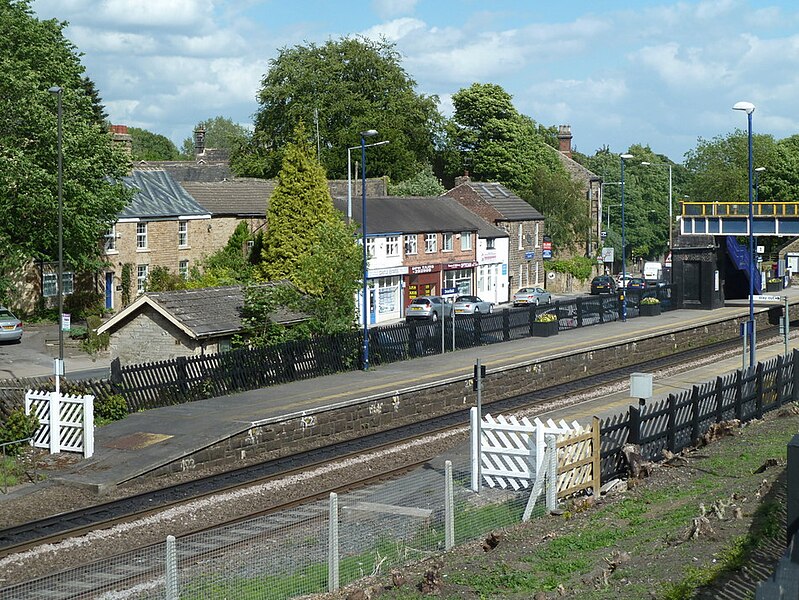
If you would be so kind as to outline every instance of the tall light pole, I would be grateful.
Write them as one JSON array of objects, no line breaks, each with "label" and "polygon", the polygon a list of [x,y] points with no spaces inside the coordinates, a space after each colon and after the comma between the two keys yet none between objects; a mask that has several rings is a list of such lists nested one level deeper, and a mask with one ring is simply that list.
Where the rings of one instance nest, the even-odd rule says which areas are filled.
[{"label": "tall light pole", "polygon": [[63,120],[62,105],[63,88],[54,85],[48,91],[57,97],[57,183],[58,205],[58,273],[57,278],[59,352],[59,356],[54,366],[55,382],[55,394],[60,396],[60,379],[64,374],[64,352],[63,329],[63,157],[63,144],[62,125]]},{"label": "tall light pole", "polygon": [[[351,223],[352,217],[352,188],[351,151],[361,148],[361,146],[356,146],[347,148],[348,181],[348,192],[347,215],[348,223]],[[379,146],[382,145],[389,144],[390,140],[384,140],[382,141],[365,145],[365,147]]]},{"label": "tall light pole", "polygon": [[622,295],[622,312],[621,316],[623,322],[627,320],[627,311],[626,288],[627,283],[626,260],[625,248],[626,244],[625,221],[625,161],[634,158],[632,154],[620,154],[621,170],[621,216],[622,238],[621,250],[622,256],[622,284],[623,288]]},{"label": "tall light pole", "polygon": [[610,209],[615,207],[622,206],[619,204],[608,204],[606,208],[607,208],[607,228],[609,231],[610,225]]},{"label": "tall light pole", "polygon": [[362,171],[362,235],[363,257],[363,299],[362,306],[363,328],[363,370],[367,371],[369,367],[369,348],[367,299],[368,283],[368,264],[367,241],[367,218],[366,195],[366,137],[374,137],[378,132],[372,129],[360,132],[361,145]]},{"label": "tall light pole", "polygon": [[672,196],[673,192],[672,179],[672,165],[667,163],[651,163],[643,160],[640,164],[645,166],[668,167],[669,177],[668,215],[669,224],[668,231],[668,253],[671,255],[673,243],[673,237],[672,233],[673,229],[673,209]]},{"label": "tall light pole", "polygon": [[749,205],[748,222],[749,256],[750,260],[749,269],[749,320],[747,324],[749,343],[750,368],[753,368],[756,362],[756,333],[754,323],[754,285],[755,267],[753,225],[753,161],[752,138],[752,115],[756,108],[751,102],[738,102],[731,108],[746,112],[748,127],[748,201]]}]

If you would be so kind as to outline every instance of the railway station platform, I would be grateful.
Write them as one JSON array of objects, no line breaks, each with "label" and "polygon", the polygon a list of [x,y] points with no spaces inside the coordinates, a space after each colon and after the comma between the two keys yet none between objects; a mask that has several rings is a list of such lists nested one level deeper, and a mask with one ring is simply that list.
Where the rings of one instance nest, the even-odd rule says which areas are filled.
[{"label": "railway station platform", "polygon": [[[86,487],[100,494],[169,465],[186,461],[189,469],[204,450],[251,431],[254,426],[304,418],[318,411],[362,403],[367,400],[410,391],[424,391],[448,381],[457,382],[463,390],[470,380],[477,357],[490,373],[502,374],[519,365],[535,365],[537,361],[549,361],[554,357],[626,347],[652,337],[669,338],[679,331],[703,332],[722,327],[738,332],[738,323],[748,318],[748,301],[735,301],[722,308],[710,311],[682,310],[667,311],[656,317],[641,317],[560,332],[557,336],[529,338],[419,358],[377,367],[367,372],[347,372],[225,396],[135,413],[122,420],[95,430],[95,456],[80,461],[64,471],[50,474],[52,482]],[[726,360],[719,361],[664,379],[655,379],[653,400],[741,367],[742,351]],[[557,419],[588,421],[594,415],[602,417],[622,412],[637,399],[630,399],[628,389],[545,415]],[[781,293],[788,296],[792,319],[796,322],[799,309],[799,289],[788,288]],[[784,351],[781,343],[758,348],[757,359],[761,361]],[[756,304],[755,310],[761,317],[776,304]],[[25,494],[27,490],[14,488],[11,493]]]}]

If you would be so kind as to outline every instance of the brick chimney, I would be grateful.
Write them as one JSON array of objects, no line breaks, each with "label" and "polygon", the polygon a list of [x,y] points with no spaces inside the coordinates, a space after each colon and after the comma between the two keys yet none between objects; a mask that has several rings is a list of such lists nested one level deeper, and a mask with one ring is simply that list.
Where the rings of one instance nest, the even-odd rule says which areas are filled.
[{"label": "brick chimney", "polygon": [[128,133],[128,129],[126,125],[110,125],[110,131],[113,143],[122,147],[130,158],[132,154],[132,136]]},{"label": "brick chimney", "polygon": [[205,137],[206,131],[204,127],[198,127],[194,132],[195,156],[199,156],[205,154]]},{"label": "brick chimney", "polygon": [[559,151],[570,158],[572,157],[571,144],[572,137],[570,125],[560,125],[558,128],[558,134],[557,134],[559,145]]},{"label": "brick chimney", "polygon": [[463,176],[459,176],[455,177],[454,184],[456,187],[462,184],[467,183],[471,181],[468,171],[465,171]]}]

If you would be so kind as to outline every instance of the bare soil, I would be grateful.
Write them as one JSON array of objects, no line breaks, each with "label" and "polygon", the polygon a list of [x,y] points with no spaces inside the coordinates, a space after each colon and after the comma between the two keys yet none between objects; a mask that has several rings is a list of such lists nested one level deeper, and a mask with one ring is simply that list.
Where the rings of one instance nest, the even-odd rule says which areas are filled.
[{"label": "bare soil", "polygon": [[580,498],[565,504],[562,514],[552,515],[497,532],[431,559],[399,568],[380,576],[357,582],[338,593],[314,596],[316,600],[412,599],[433,596],[446,599],[542,599],[563,598],[630,600],[697,598],[731,599],[753,598],[756,585],[771,574],[785,549],[786,449],[793,435],[799,432],[799,410],[793,405],[743,426],[734,421],[718,433],[718,438],[654,466],[649,477],[626,481],[600,499]]}]

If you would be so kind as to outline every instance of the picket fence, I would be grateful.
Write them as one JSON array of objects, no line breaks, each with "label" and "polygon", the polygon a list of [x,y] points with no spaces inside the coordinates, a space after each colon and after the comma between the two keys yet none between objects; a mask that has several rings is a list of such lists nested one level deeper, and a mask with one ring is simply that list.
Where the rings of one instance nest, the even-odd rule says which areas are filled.
[{"label": "picket fence", "polygon": [[48,449],[52,455],[62,451],[82,453],[84,458],[92,457],[94,450],[94,397],[90,395],[82,396],[73,396],[52,392],[27,390],[25,397],[25,415],[34,415],[38,418],[39,426],[31,438],[33,447]]}]

